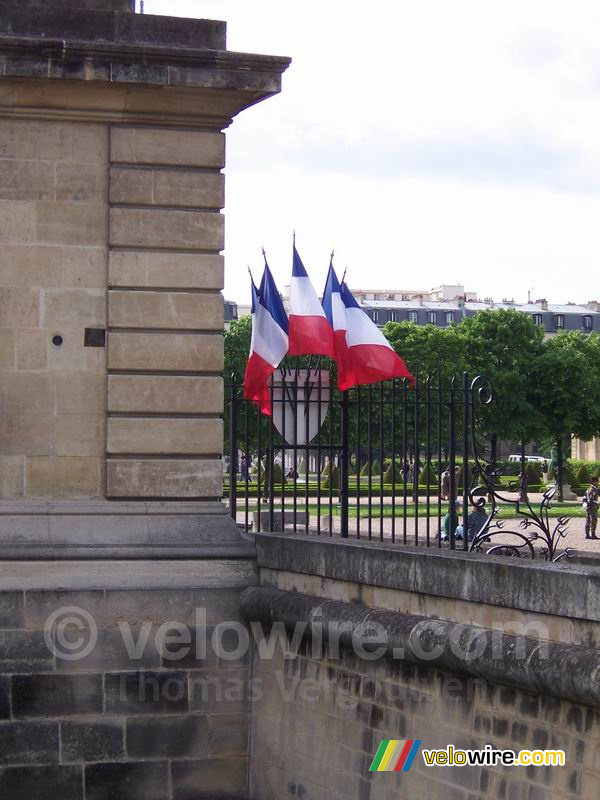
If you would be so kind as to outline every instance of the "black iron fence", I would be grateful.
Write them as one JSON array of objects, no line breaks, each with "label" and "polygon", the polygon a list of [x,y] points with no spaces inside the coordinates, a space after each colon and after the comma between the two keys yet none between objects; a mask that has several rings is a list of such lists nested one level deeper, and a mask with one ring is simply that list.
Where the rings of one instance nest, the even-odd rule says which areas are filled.
[{"label": "black iron fence", "polygon": [[[439,377],[417,376],[413,387],[401,379],[339,392],[329,370],[296,365],[279,368],[270,384],[272,417],[260,414],[256,406],[242,398],[242,386],[228,385],[226,396],[225,492],[232,517],[246,530],[289,531],[427,546],[445,547],[556,559],[566,528],[566,518],[551,519],[548,512],[555,489],[527,484],[525,445],[521,446],[520,474],[511,480],[504,477],[484,436],[482,420],[493,401],[492,383],[479,376],[473,379],[466,373],[443,382]],[[509,505],[518,522],[501,519],[501,509]],[[529,494],[539,491],[543,495],[537,510],[529,501]]]}]

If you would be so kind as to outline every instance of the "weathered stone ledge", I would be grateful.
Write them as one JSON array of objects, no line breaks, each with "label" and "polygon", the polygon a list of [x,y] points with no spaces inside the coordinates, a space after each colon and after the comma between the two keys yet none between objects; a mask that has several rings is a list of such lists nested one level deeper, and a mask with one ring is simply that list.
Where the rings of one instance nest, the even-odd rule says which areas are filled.
[{"label": "weathered stone ledge", "polygon": [[306,624],[305,635],[322,637],[324,641],[346,648],[360,644],[373,655],[375,650],[386,656],[504,684],[600,708],[600,650],[543,641],[529,637],[520,637],[464,623],[457,623],[377,609],[371,609],[361,604],[323,599],[298,593],[260,587],[250,587],[243,592],[240,599],[240,611],[246,621],[266,624],[283,623],[287,631],[293,632],[297,624]]},{"label": "weathered stone ledge", "polygon": [[93,501],[32,501],[6,501],[0,504],[0,559],[13,560],[57,559],[154,559],[158,560],[181,559],[256,559],[255,546],[242,536],[221,502],[203,502]]},{"label": "weathered stone ledge", "polygon": [[135,43],[119,43],[54,40],[38,37],[14,37],[0,36],[0,72],[3,76],[95,81],[114,83],[133,83],[160,86],[232,88],[266,92],[265,96],[281,89],[281,75],[290,63],[290,59],[273,56],[259,56],[222,50],[208,50]]},{"label": "weathered stone ledge", "polygon": [[528,560],[453,551],[334,538],[288,534],[259,533],[255,536],[259,567],[422,594],[516,609],[523,611],[600,622],[600,570],[594,566],[571,565],[562,561],[556,564]]},{"label": "weathered stone ledge", "polygon": [[67,591],[177,589],[210,588],[218,589],[247,587],[258,582],[254,560],[234,560],[224,558],[216,560],[191,559],[184,561],[168,560],[164,561],[154,560],[133,561],[129,560],[61,561],[0,561],[0,591]]},{"label": "weathered stone ledge", "polygon": [[44,6],[38,1],[38,5],[25,7],[21,3],[7,6],[4,2],[0,2],[0,29],[6,34],[14,36],[38,36],[50,39],[72,39],[111,42],[132,42],[224,50],[226,46],[226,25],[224,21],[145,14],[135,14],[128,12],[79,8],[61,8],[54,5]]}]

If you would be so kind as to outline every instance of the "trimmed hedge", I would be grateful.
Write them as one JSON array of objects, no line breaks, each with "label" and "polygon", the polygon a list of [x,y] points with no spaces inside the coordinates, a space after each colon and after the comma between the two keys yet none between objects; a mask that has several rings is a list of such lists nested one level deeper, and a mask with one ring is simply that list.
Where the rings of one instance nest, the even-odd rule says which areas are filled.
[{"label": "trimmed hedge", "polygon": [[402,481],[402,474],[400,468],[396,462],[390,462],[384,474],[383,479],[384,484],[401,483]]},{"label": "trimmed hedge", "polygon": [[321,485],[323,490],[329,490],[330,488],[335,490],[339,490],[340,486],[340,478],[339,471],[338,467],[334,464],[331,468],[329,472],[323,480]]},{"label": "trimmed hedge", "polygon": [[425,485],[437,485],[438,481],[438,476],[433,467],[429,462],[421,471],[419,477],[419,483]]}]

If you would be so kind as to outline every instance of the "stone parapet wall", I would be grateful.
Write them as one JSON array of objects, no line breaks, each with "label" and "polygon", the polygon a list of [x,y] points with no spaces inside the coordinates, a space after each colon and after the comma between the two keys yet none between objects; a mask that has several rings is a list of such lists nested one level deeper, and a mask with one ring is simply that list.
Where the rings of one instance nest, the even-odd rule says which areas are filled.
[{"label": "stone parapet wall", "polygon": [[258,533],[256,541],[262,583],[269,586],[328,598],[363,602],[366,606],[395,610],[407,614],[419,614],[453,621],[460,620],[490,628],[519,633],[529,629],[533,634],[552,641],[597,647],[600,643],[600,571],[594,565],[570,564],[564,560],[556,564],[463,552],[325,537]]},{"label": "stone parapet wall", "polygon": [[[600,571],[595,567],[529,562],[514,559],[285,534],[256,534],[261,589],[248,590],[243,601],[246,617],[264,624],[253,655],[253,682],[259,695],[253,704],[250,797],[254,800],[275,800],[289,795],[314,800],[362,800],[373,797],[389,800],[535,800],[597,797],[600,790],[600,715],[597,691],[599,652],[597,593]],[[408,773],[370,773],[369,768],[382,739],[422,739],[422,748],[498,749],[503,750],[563,750],[566,766],[426,767],[420,752]],[[378,649],[379,640],[371,638],[371,647],[361,648],[361,631],[368,633],[369,625],[380,625],[388,634],[384,651]],[[264,644],[279,641],[270,658]],[[582,668],[587,675],[574,693]],[[284,625],[288,635],[276,634]]]}]

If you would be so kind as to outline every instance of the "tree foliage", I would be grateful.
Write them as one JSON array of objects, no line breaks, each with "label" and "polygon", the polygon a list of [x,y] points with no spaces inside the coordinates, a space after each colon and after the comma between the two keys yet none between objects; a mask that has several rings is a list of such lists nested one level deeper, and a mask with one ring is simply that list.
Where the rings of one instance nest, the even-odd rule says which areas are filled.
[{"label": "tree foliage", "polygon": [[239,385],[243,382],[250,349],[251,337],[251,316],[243,316],[238,320],[232,321],[228,330],[224,330],[224,380],[226,385],[231,383],[233,377],[233,382]]},{"label": "tree foliage", "polygon": [[536,439],[543,430],[543,425],[536,408],[531,373],[544,348],[542,329],[534,324],[530,316],[519,311],[507,309],[488,309],[463,320],[457,329],[463,342],[465,366],[472,376],[479,374],[489,377],[493,383],[495,399],[493,405],[481,409],[487,434],[506,439]]},{"label": "tree foliage", "polygon": [[[439,377],[443,386],[448,386],[452,375],[458,375],[457,388],[462,385],[461,374],[466,371],[471,378],[478,374],[488,376],[493,383],[495,399],[491,406],[478,408],[485,434],[503,439],[519,439],[566,443],[572,434],[585,440],[600,434],[600,335],[575,332],[562,332],[545,341],[540,327],[534,325],[530,317],[516,310],[492,309],[482,311],[458,324],[443,328],[432,325],[420,326],[407,322],[386,324],[384,334],[414,374],[429,375],[436,386]],[[242,384],[251,341],[251,317],[232,322],[225,334],[225,384]],[[384,453],[391,453],[390,406],[386,404],[382,432],[376,419],[372,426],[372,448],[377,453],[381,434]],[[355,440],[368,425],[364,413],[357,424],[356,405],[353,401],[350,405],[349,439],[352,450],[358,444]],[[263,449],[267,440],[267,420],[258,421],[259,414],[248,414],[249,450],[255,450],[259,423],[263,425]],[[339,441],[339,412],[331,421],[328,414],[321,433],[321,441]],[[389,399],[389,384],[368,390],[376,404],[379,397]],[[246,421],[240,418],[238,430],[239,446],[243,449],[241,438],[245,438]],[[227,432],[230,395],[226,389],[225,427]],[[409,431],[414,413],[409,390],[408,406]],[[446,436],[447,411],[443,410],[441,421]],[[436,431],[435,410],[432,406],[431,430]],[[397,412],[401,412],[402,396],[402,391],[397,396]],[[360,465],[365,472],[365,453],[360,453]],[[323,358],[321,368],[328,369],[330,364]],[[457,436],[460,436],[461,419],[457,419]],[[300,366],[306,366],[306,359],[301,359]],[[396,427],[397,447],[400,430]]]},{"label": "tree foliage", "polygon": [[544,343],[543,351],[536,360],[531,371],[532,391],[534,405],[547,431],[556,441],[571,434],[586,441],[600,434],[600,343],[600,336],[596,334],[586,334],[575,331],[563,331]]},{"label": "tree foliage", "polygon": [[413,374],[428,375],[436,378],[439,374],[443,383],[447,383],[453,374],[459,374],[467,367],[464,356],[464,345],[459,331],[461,326],[453,326],[442,328],[432,325],[420,326],[411,322],[402,322],[398,323],[388,322],[384,327],[383,331],[393,347],[401,356]]}]

